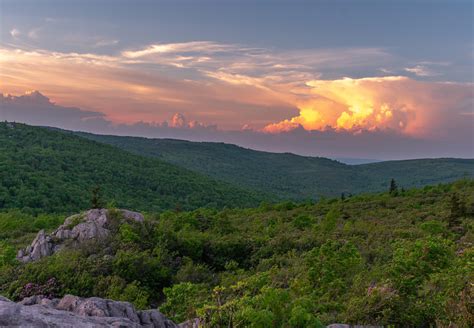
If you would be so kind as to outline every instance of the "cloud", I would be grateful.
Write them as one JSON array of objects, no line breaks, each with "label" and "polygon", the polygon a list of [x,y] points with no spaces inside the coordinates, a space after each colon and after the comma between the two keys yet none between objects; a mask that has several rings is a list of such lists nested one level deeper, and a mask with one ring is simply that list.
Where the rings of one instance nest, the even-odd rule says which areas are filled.
[{"label": "cloud", "polygon": [[425,66],[421,65],[417,65],[413,67],[409,67],[405,68],[405,71],[415,74],[416,76],[425,77],[430,77],[440,75],[440,74],[433,71]]},{"label": "cloud", "polygon": [[41,29],[42,28],[34,28],[29,31],[28,30],[27,36],[31,39],[38,39],[39,37],[39,33]]},{"label": "cloud", "polygon": [[14,38],[16,38],[20,36],[21,34],[20,30],[19,30],[15,28],[14,28],[10,30],[10,35]]},{"label": "cloud", "polygon": [[187,121],[183,114],[179,113],[176,113],[173,117],[171,126],[174,127],[178,128],[182,128],[186,126],[188,126]]},{"label": "cloud", "polygon": [[91,126],[97,126],[100,122],[102,124],[106,123],[104,114],[100,112],[88,111],[73,107],[67,107],[59,106],[53,103],[45,96],[38,91],[29,91],[22,95],[18,96],[7,94],[0,95],[0,120],[13,121],[36,125],[55,126],[71,129],[80,128],[85,128],[92,122]]},{"label": "cloud", "polygon": [[460,131],[464,131],[462,142],[459,142],[459,135],[451,135],[439,140],[406,135],[390,129],[361,129],[356,133],[344,129],[340,130],[328,127],[321,130],[307,131],[300,126],[277,134],[272,134],[253,129],[247,125],[237,130],[221,130],[216,126],[188,120],[181,112],[171,115],[171,121],[151,122],[118,123],[110,121],[103,113],[85,110],[75,107],[67,107],[56,104],[37,90],[20,96],[6,95],[0,96],[0,120],[16,121],[36,125],[53,126],[68,129],[107,134],[184,139],[196,141],[209,141],[233,143],[244,147],[275,152],[290,152],[306,155],[333,157],[365,157],[383,159],[391,159],[413,157],[472,157],[473,143],[473,129],[469,129],[469,120],[458,121]]},{"label": "cloud", "polygon": [[179,134],[178,130],[182,130],[189,134],[190,130],[203,131],[214,131],[218,128],[214,125],[206,125],[197,121],[188,121],[186,117],[180,113],[176,113],[172,116],[170,124],[165,120],[161,122],[145,122],[141,121],[130,124],[118,124],[109,120],[103,113],[85,110],[75,107],[67,107],[55,104],[47,97],[37,90],[26,92],[22,95],[17,96],[9,94],[0,94],[0,120],[4,120],[42,126],[52,126],[71,130],[80,131],[108,133],[124,133],[138,131],[153,131],[172,135],[177,133]]},{"label": "cloud", "polygon": [[468,129],[461,114],[467,111],[473,103],[472,84],[464,84],[416,81],[406,77],[396,76],[354,79],[348,78],[336,80],[315,80],[307,82],[312,96],[298,103],[299,115],[293,117],[280,122],[267,125],[264,130],[270,133],[278,133],[282,131],[288,131],[302,127],[307,130],[323,130],[329,127],[339,131],[343,130],[355,132],[363,130],[388,130],[407,135],[419,137],[443,138],[463,126]]},{"label": "cloud", "polygon": [[392,76],[395,72],[393,70],[386,68],[381,68],[378,70],[386,74],[392,74]]},{"label": "cloud", "polygon": [[[452,83],[415,80],[401,75],[403,68],[395,69],[394,57],[381,48],[358,48],[285,50],[256,48],[206,41],[177,43],[160,43],[107,55],[90,52],[83,53],[37,50],[24,50],[13,47],[0,47],[0,86],[4,91],[17,94],[29,89],[40,89],[62,108],[81,108],[80,112],[101,114],[97,117],[80,119],[78,124],[89,131],[109,131],[113,133],[191,138],[207,140],[235,140],[247,146],[252,139],[270,149],[280,149],[267,140],[277,140],[289,145],[289,139],[313,143],[317,139],[343,135],[346,141],[350,135],[359,140],[364,136],[373,136],[385,140],[398,138],[439,140],[446,138],[460,141],[465,147],[473,129],[471,115],[473,103],[472,83]],[[426,67],[443,67],[450,63],[419,62],[415,65]],[[87,40],[90,45],[101,43],[105,46],[110,39],[95,37]],[[44,125],[47,120],[32,115],[31,124],[37,121]],[[379,77],[381,67],[390,68],[387,76]],[[309,145],[300,152],[319,149]],[[351,72],[352,78],[345,78],[342,72]],[[66,120],[56,122],[65,126]],[[374,73],[368,77],[367,71]]]},{"label": "cloud", "polygon": [[131,50],[122,52],[122,56],[129,58],[135,58],[148,56],[156,54],[177,53],[186,53],[195,52],[213,54],[211,53],[223,52],[238,49],[235,45],[222,44],[208,41],[195,41],[193,42],[174,43],[162,44],[154,44],[150,45],[143,49],[137,50]]},{"label": "cloud", "polygon": [[179,112],[196,120],[210,124],[217,124],[224,128],[238,128],[249,120],[261,126],[269,121],[280,119],[295,113],[295,107],[282,98],[276,97],[274,92],[250,85],[237,84],[233,85],[217,79],[203,79],[204,75],[177,78],[163,71],[158,74],[150,74],[149,68],[143,69],[135,62],[119,57],[91,54],[66,53],[1,49],[0,55],[2,89],[6,92],[20,93],[27,89],[41,89],[55,100],[67,106],[78,106],[102,112],[115,122],[152,121],[162,121]]},{"label": "cloud", "polygon": [[94,47],[102,47],[116,45],[119,43],[119,40],[111,39],[99,39],[94,43]]}]

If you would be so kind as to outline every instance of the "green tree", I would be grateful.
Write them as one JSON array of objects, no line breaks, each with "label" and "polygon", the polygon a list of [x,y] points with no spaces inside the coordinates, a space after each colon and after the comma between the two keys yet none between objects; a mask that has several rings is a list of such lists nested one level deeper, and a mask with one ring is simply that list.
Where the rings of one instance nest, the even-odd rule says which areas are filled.
[{"label": "green tree", "polygon": [[103,206],[103,203],[101,193],[100,186],[97,186],[93,188],[91,192],[92,195],[91,200],[91,207],[95,209],[104,207]]},{"label": "green tree", "polygon": [[395,179],[392,178],[390,184],[389,193],[394,196],[398,195],[398,187],[396,182]]},{"label": "green tree", "polygon": [[204,300],[206,293],[206,286],[201,284],[195,284],[188,282],[176,284],[171,287],[164,288],[164,293],[166,297],[166,302],[159,308],[162,312],[176,322],[182,322],[190,318],[196,317],[196,309],[200,307],[204,304]]},{"label": "green tree", "polygon": [[464,216],[466,215],[466,207],[464,203],[460,198],[458,194],[459,193],[452,193],[450,199],[450,213],[448,219],[448,221],[449,227],[453,227],[457,226],[461,223],[460,219]]},{"label": "green tree", "polygon": [[3,242],[0,242],[0,267],[6,265],[10,265],[14,263],[16,258],[16,254],[15,249],[14,247]]},{"label": "green tree", "polygon": [[310,251],[307,258],[308,272],[309,280],[313,286],[318,288],[314,291],[319,294],[341,295],[342,292],[350,287],[350,282],[355,274],[362,268],[363,260],[358,250],[353,244],[349,242],[330,240],[321,246]]}]

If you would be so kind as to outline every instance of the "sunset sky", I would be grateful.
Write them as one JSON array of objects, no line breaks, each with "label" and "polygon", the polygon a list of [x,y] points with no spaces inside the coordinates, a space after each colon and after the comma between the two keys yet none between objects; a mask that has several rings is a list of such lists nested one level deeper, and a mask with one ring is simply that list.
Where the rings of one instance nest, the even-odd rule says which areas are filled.
[{"label": "sunset sky", "polygon": [[0,119],[100,133],[229,142],[256,149],[320,156],[389,159],[429,157],[474,157],[473,76],[474,72],[473,1],[257,1],[42,1],[0,0]]}]

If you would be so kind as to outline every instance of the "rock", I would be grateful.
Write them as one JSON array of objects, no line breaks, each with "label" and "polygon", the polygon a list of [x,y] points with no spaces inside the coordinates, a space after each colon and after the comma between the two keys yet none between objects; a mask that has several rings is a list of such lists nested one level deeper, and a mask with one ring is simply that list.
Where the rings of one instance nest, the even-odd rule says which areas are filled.
[{"label": "rock", "polygon": [[41,303],[42,297],[41,295],[35,295],[33,296],[24,298],[23,300],[18,303],[18,304],[25,305],[32,305]]},{"label": "rock", "polygon": [[108,300],[95,297],[89,298],[82,298],[70,295],[66,295],[61,299],[50,300],[37,296],[28,298],[16,304],[5,298],[0,296],[0,327],[63,327],[67,328],[78,327],[124,327],[171,328],[190,328],[194,326],[182,325],[178,325],[168,319],[157,310],[136,311],[131,303]]},{"label": "rock", "polygon": [[180,328],[197,328],[201,327],[201,320],[198,318],[194,318],[196,319],[189,320],[177,325]]},{"label": "rock", "polygon": [[141,224],[144,220],[144,219],[143,215],[137,212],[135,212],[127,210],[120,210],[122,211],[122,215],[127,219],[129,219],[133,220],[137,222],[141,222]]},{"label": "rock", "polygon": [[53,253],[53,245],[51,241],[51,237],[47,235],[44,230],[40,230],[30,246],[22,252],[23,257],[27,256],[29,258],[33,261],[40,259],[42,257],[50,255]]},{"label": "rock", "polygon": [[333,324],[329,324],[331,325],[326,326],[326,328],[383,328],[383,326],[362,325],[352,325],[335,323]]},{"label": "rock", "polygon": [[[64,223],[49,235],[43,230],[41,230],[31,244],[26,249],[18,251],[17,259],[24,263],[36,261],[43,257],[52,255],[61,249],[67,244],[76,247],[91,240],[103,240],[109,236],[111,232],[109,228],[113,225],[111,213],[108,209],[93,209],[82,213],[71,216],[65,219]],[[142,223],[144,219],[142,214],[126,210],[117,210],[118,216],[124,219]]]}]

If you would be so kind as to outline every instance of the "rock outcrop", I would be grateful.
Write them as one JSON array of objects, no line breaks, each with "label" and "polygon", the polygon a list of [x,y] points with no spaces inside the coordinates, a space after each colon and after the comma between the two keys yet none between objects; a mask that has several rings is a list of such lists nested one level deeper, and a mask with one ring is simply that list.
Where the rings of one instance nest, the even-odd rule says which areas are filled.
[{"label": "rock outcrop", "polygon": [[178,325],[168,319],[161,313],[157,310],[153,310],[137,311],[130,303],[115,301],[93,297],[91,298],[82,298],[70,295],[66,295],[61,299],[55,299],[51,300],[40,296],[35,296],[25,299],[19,303],[15,303],[5,298],[0,296],[0,327],[62,327],[66,328],[89,327],[125,327],[170,328],[192,328],[192,323]]},{"label": "rock outcrop", "polygon": [[73,246],[77,246],[91,240],[103,240],[110,235],[110,228],[113,224],[114,219],[132,220],[138,222],[143,222],[144,218],[140,213],[124,210],[114,210],[114,213],[106,209],[93,209],[83,213],[74,215],[67,218],[63,224],[50,234],[46,234],[44,230],[41,230],[31,244],[26,249],[18,251],[17,259],[24,263],[38,260],[43,257],[52,255],[61,249],[67,244]]}]

